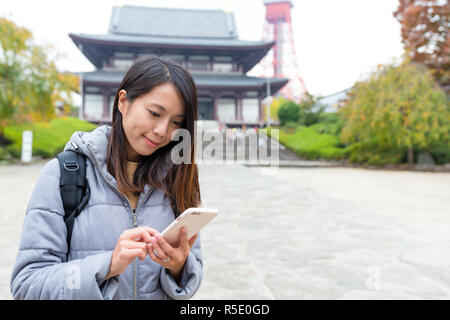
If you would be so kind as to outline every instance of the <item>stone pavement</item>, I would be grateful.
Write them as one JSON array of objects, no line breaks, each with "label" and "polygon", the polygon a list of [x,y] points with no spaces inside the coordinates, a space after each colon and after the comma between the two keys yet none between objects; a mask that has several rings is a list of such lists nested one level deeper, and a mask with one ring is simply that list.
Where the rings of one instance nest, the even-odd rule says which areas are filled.
[{"label": "stone pavement", "polygon": [[213,166],[201,167],[200,172],[202,191],[206,206],[218,207],[221,216],[203,231],[202,236],[205,259],[205,280],[196,297],[200,299],[427,299],[450,299],[450,200],[450,174],[377,171],[354,169],[316,168],[312,169],[280,168],[275,175],[266,175],[262,169],[222,165],[219,169]]},{"label": "stone pavement", "polygon": [[[199,167],[201,189],[204,206],[220,209],[220,215],[202,231],[202,244],[204,260],[204,277],[202,286],[193,299],[450,299],[450,173],[431,173],[380,171],[346,168],[280,168],[276,171],[233,164],[203,164]],[[32,189],[44,162],[25,165],[0,166],[0,299],[10,299],[9,286],[10,272],[16,256],[24,215]]]}]

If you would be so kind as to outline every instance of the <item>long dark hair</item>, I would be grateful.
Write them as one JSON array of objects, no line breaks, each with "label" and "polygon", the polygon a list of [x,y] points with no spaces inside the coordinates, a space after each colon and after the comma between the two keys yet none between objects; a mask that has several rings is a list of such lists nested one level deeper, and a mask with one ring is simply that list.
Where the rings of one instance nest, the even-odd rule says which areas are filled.
[{"label": "long dark hair", "polygon": [[[111,133],[108,140],[107,162],[107,169],[116,178],[118,189],[125,194],[133,193],[137,194],[143,192],[145,184],[155,187],[164,191],[176,216],[183,212],[186,208],[199,206],[201,202],[200,189],[198,181],[198,169],[195,163],[194,134],[194,126],[197,119],[197,90],[193,79],[189,72],[177,64],[167,59],[154,56],[143,56],[136,60],[125,75],[119,87],[115,96],[113,108]],[[165,83],[172,83],[177,89],[184,103],[185,109],[185,118],[181,127],[189,131],[191,138],[191,164],[182,163],[177,165],[170,161],[170,153],[172,149],[178,142],[173,140],[167,145],[157,150],[149,156],[142,156],[133,177],[133,181],[129,181],[127,171],[126,136],[122,124],[122,115],[118,108],[119,92],[123,89],[127,92],[126,97],[130,104],[138,97],[149,92],[156,86]],[[168,164],[167,174],[163,169]]]}]

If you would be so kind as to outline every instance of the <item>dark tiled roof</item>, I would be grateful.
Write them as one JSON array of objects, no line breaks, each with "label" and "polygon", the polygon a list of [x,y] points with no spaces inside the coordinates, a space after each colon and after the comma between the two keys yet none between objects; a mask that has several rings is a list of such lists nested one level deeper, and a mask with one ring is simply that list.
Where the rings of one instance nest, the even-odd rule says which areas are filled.
[{"label": "dark tiled roof", "polygon": [[113,7],[108,34],[93,35],[89,34],[76,34],[70,33],[69,37],[96,68],[101,69],[111,56],[112,52],[120,50],[126,52],[142,54],[177,54],[189,50],[191,54],[210,52],[214,54],[231,55],[243,66],[244,73],[248,71],[263,58],[274,44],[274,42],[256,41],[246,41],[238,39],[233,14],[218,10],[201,10],[124,6],[122,7]]},{"label": "dark tiled roof", "polygon": [[[199,88],[259,88],[266,85],[267,79],[265,78],[250,77],[245,75],[206,74],[199,74],[191,73],[196,83]],[[118,71],[109,71],[100,70],[91,72],[82,73],[78,74],[83,77],[83,81],[87,82],[119,85],[125,73]],[[278,90],[287,83],[288,79],[271,78],[270,81],[273,93]]]},{"label": "dark tiled roof", "polygon": [[75,41],[89,42],[90,41],[97,43],[102,42],[106,44],[126,44],[130,45],[134,44],[140,46],[152,46],[156,45],[165,46],[177,46],[198,47],[215,48],[213,47],[222,48],[239,48],[262,47],[270,48],[273,44],[273,42],[254,41],[247,41],[235,39],[222,39],[218,38],[214,39],[200,38],[175,38],[148,36],[125,35],[119,34],[104,34],[100,35],[76,34],[68,34]]},{"label": "dark tiled roof", "polygon": [[113,34],[117,34],[164,37],[191,38],[202,38],[237,39],[237,32],[235,24],[234,15],[220,10],[203,10],[181,9],[129,6],[123,6],[121,7],[113,7],[111,17],[108,33]]}]

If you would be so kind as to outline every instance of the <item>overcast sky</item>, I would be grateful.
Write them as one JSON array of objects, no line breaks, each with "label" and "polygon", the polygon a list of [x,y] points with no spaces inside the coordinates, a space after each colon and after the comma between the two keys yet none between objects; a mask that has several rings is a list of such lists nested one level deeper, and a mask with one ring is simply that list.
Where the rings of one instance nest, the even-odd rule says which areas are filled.
[{"label": "overcast sky", "polygon": [[[379,64],[389,63],[394,58],[400,57],[403,53],[400,35],[400,26],[392,14],[398,4],[398,0],[294,0],[292,12],[294,40],[296,44],[296,52],[301,75],[309,92],[315,95],[328,95],[350,87]],[[234,11],[239,37],[243,40],[261,40],[262,36],[265,9],[262,0],[106,0],[79,0],[75,1],[63,0],[15,0],[2,2],[0,6],[0,16],[11,19],[17,24],[30,30],[38,43],[52,45],[58,53],[65,54],[56,61],[59,70],[77,72],[94,70],[93,66],[79,51],[68,36],[68,33],[106,34],[113,5],[134,5],[204,9],[224,9]]]}]

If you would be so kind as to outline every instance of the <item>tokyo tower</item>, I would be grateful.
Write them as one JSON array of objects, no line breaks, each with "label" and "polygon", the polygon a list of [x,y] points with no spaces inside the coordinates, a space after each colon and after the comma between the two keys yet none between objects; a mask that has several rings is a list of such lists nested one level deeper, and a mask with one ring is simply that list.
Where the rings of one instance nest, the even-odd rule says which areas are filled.
[{"label": "tokyo tower", "polygon": [[301,78],[297,62],[294,43],[290,11],[293,6],[292,1],[274,0],[265,0],[264,4],[266,8],[266,12],[263,35],[263,41],[273,41],[276,43],[255,69],[255,72],[264,77],[286,78],[290,80],[280,91],[280,95],[297,102],[301,101],[306,96],[306,88],[302,78]]}]

